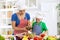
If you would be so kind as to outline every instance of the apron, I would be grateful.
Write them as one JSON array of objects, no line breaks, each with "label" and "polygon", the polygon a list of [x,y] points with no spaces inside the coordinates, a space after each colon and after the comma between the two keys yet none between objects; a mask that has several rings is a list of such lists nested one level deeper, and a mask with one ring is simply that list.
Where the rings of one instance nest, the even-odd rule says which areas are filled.
[{"label": "apron", "polygon": [[[27,19],[22,19],[21,18],[20,23],[17,27],[19,28],[22,28],[26,27],[28,23]],[[24,32],[28,32],[25,30],[14,30],[14,35],[19,34]]]},{"label": "apron", "polygon": [[34,33],[37,35],[40,35],[42,33],[42,29],[41,25],[35,24],[32,31]]}]

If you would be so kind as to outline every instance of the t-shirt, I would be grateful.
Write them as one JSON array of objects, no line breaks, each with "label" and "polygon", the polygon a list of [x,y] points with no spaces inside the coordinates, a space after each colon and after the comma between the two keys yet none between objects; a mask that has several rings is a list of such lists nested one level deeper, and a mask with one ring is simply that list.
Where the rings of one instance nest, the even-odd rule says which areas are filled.
[{"label": "t-shirt", "polygon": [[[48,30],[45,23],[41,21],[41,22],[38,23],[39,26],[40,24],[42,28],[42,32]],[[36,25],[36,22],[33,22],[32,27],[33,29],[34,25]],[[37,30],[38,30],[38,29],[37,28]]]},{"label": "t-shirt", "polygon": [[[20,21],[16,13],[15,12],[12,16],[11,21],[16,21],[16,25],[14,26],[18,26],[20,22]],[[25,13],[25,18],[28,20],[30,20],[30,15],[27,13]]]}]

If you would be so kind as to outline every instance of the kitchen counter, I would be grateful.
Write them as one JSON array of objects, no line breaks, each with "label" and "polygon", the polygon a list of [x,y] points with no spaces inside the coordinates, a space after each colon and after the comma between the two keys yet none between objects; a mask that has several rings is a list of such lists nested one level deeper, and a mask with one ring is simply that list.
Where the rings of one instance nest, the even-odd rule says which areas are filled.
[{"label": "kitchen counter", "polygon": [[[5,38],[5,40],[16,40],[16,35],[2,35]],[[52,40],[56,40],[57,38],[60,38],[60,35],[57,35],[57,36],[45,36],[44,39],[47,39],[48,38]],[[29,40],[33,40],[37,38],[38,40],[39,36],[34,36],[35,37]],[[13,37],[14,39],[12,39]],[[25,36],[25,35],[24,35]],[[38,37],[38,38],[37,37]]]}]

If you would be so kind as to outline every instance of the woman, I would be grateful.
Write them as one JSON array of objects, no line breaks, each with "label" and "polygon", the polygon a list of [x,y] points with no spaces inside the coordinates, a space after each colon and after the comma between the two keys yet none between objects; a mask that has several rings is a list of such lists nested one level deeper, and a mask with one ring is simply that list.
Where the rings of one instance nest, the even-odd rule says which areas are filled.
[{"label": "woman", "polygon": [[29,25],[30,21],[30,15],[29,14],[24,11],[26,11],[26,7],[24,6],[19,6],[18,8],[18,12],[13,14],[11,19],[12,23],[12,26],[14,30],[14,35],[19,34],[24,32],[28,32],[27,31],[26,27]]}]

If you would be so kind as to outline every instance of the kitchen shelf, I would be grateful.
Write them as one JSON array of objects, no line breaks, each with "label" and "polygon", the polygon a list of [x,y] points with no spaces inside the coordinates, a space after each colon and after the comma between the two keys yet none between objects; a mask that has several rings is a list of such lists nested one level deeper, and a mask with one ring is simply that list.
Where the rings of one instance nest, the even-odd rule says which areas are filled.
[{"label": "kitchen shelf", "polygon": [[[0,25],[0,29],[3,28],[12,28],[11,24],[10,26],[6,25],[5,26],[1,25]],[[2,28],[2,26],[3,26],[3,27]]]},{"label": "kitchen shelf", "polygon": [[[6,28],[7,27],[7,28],[13,28],[10,26],[11,25],[11,16],[13,14],[14,8],[13,9],[12,0],[9,0],[7,1],[7,0],[0,0],[1,7],[0,7],[0,18],[1,20],[0,20],[0,25],[1,27],[0,28]],[[3,8],[5,6],[5,8]],[[9,24],[9,25],[8,24]],[[6,27],[5,27],[6,26]],[[8,27],[7,26],[8,26]],[[10,26],[10,27],[9,27]]]},{"label": "kitchen shelf", "polygon": [[[1,0],[0,0],[0,34],[2,35],[6,35],[4,36],[8,35],[6,34],[8,30],[8,29],[12,29],[11,21],[11,16],[13,13],[14,9],[12,3],[9,3],[13,1]],[[13,31],[14,30],[12,30],[12,31]]]},{"label": "kitchen shelf", "polygon": [[2,27],[2,24],[0,27],[0,35],[8,35],[6,36],[11,35],[13,34],[13,30],[11,24],[10,26],[6,25]]},{"label": "kitchen shelf", "polygon": [[0,9],[0,11],[13,11],[15,9],[13,8],[9,8],[5,9]]}]

